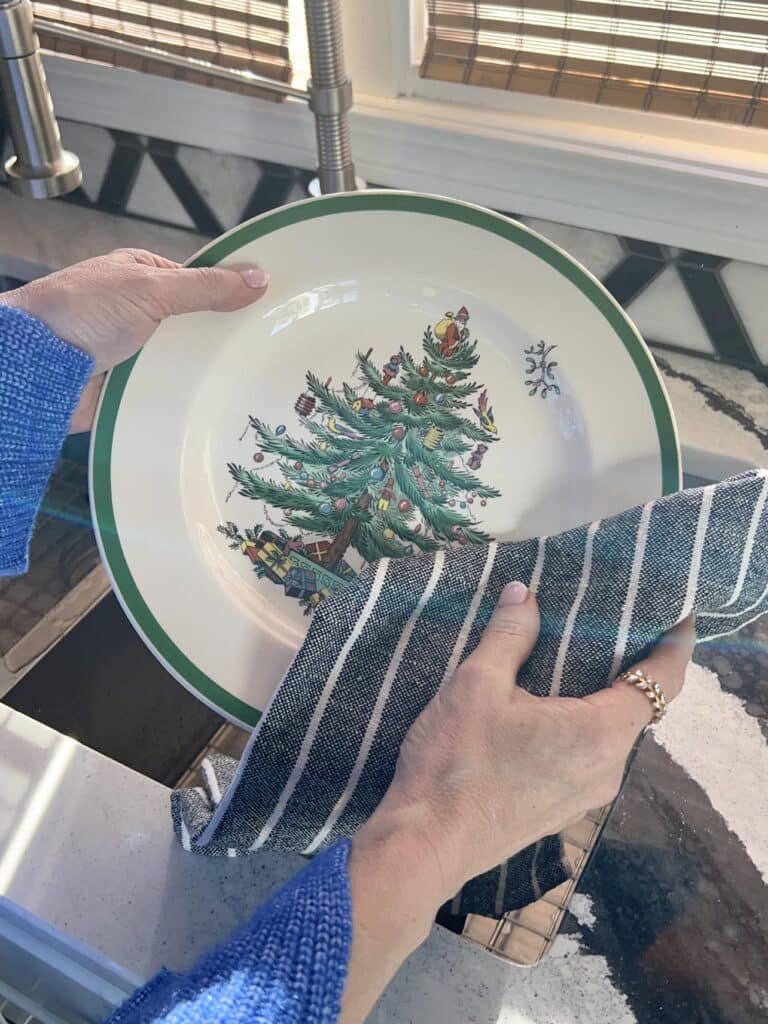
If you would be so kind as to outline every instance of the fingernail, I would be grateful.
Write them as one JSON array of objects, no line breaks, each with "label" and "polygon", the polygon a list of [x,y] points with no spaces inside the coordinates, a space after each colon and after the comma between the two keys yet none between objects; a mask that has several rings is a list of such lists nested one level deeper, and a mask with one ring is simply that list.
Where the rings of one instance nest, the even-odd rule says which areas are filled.
[{"label": "fingernail", "polygon": [[242,277],[247,286],[255,289],[265,287],[269,282],[270,278],[270,274],[266,271],[260,268],[249,268],[239,271]]},{"label": "fingernail", "polygon": [[503,605],[519,605],[525,603],[528,597],[529,593],[528,587],[522,582],[516,581],[506,585],[502,593],[501,598],[499,603]]}]

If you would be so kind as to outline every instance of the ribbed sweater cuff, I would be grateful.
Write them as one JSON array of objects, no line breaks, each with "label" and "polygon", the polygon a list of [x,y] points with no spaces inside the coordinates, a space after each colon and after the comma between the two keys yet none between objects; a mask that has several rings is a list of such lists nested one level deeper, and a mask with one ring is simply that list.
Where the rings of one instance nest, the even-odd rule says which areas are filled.
[{"label": "ribbed sweater cuff", "polygon": [[27,570],[29,542],[37,512],[82,392],[95,364],[93,358],[62,341],[39,320],[23,312],[0,304],[0,576],[20,574]]},{"label": "ribbed sweater cuff", "polygon": [[178,974],[163,970],[135,994],[109,1018],[108,1024],[198,1024],[209,1021],[225,1021],[229,1024],[329,1024],[338,1020],[352,942],[352,913],[348,867],[350,840],[343,840],[317,857],[258,910],[250,921],[219,947],[211,951],[188,972]]}]

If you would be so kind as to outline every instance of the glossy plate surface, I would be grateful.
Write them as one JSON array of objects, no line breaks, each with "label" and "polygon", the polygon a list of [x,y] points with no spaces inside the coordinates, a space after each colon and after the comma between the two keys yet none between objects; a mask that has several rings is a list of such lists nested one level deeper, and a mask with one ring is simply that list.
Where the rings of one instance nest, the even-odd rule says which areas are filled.
[{"label": "glossy plate surface", "polygon": [[227,717],[248,727],[256,723],[305,635],[314,606],[369,561],[439,543],[466,543],[487,536],[510,540],[556,532],[677,489],[680,469],[677,437],[667,397],[650,354],[624,313],[594,278],[558,248],[514,222],[464,203],[406,193],[366,192],[298,203],[244,224],[202,250],[194,264],[263,265],[273,276],[266,298],[248,310],[229,315],[195,314],[166,321],[138,357],[112,372],[103,393],[91,450],[92,500],[100,547],[120,600],[140,634],[174,676]]}]

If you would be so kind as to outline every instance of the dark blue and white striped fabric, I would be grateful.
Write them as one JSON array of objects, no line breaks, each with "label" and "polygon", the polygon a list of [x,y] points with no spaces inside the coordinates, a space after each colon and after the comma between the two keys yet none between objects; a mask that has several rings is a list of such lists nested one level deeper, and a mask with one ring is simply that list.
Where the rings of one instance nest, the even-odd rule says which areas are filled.
[{"label": "dark blue and white striped fabric", "polygon": [[[272,846],[311,854],[358,829],[379,802],[392,778],[399,748],[407,729],[436,691],[477,644],[506,582],[527,581],[541,603],[541,635],[518,681],[531,693],[582,696],[604,687],[649,651],[660,635],[693,612],[699,640],[709,640],[740,628],[768,609],[768,472],[753,470],[711,487],[684,491],[556,536],[447,551],[424,557],[379,562],[318,608],[304,643],[253,736],[240,763],[219,756],[202,765],[205,788],[175,792],[172,799],[175,828],[185,848],[207,855],[239,856]],[[559,837],[550,837],[514,857],[507,864],[468,883],[453,905],[455,910],[494,916],[532,901],[568,877]]]}]

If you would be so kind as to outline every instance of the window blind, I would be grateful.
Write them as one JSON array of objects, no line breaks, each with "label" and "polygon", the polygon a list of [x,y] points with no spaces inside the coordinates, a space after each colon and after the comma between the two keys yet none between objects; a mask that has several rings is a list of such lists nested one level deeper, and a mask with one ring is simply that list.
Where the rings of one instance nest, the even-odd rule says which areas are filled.
[{"label": "window blind", "polygon": [[757,0],[522,0],[518,4],[461,0],[427,0],[427,39],[421,67],[423,77],[639,109],[768,127],[768,2]]},{"label": "window blind", "polygon": [[[62,0],[58,3],[47,0],[32,0],[37,18],[165,53],[235,70],[247,71],[280,81],[289,81],[291,76],[288,45],[288,0]],[[146,57],[127,56],[110,47],[83,41],[63,40],[38,27],[41,45],[47,49],[81,58],[246,93],[268,95],[254,86],[217,80],[206,74],[204,69],[192,71],[170,68],[148,52]]]}]

